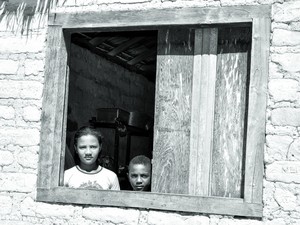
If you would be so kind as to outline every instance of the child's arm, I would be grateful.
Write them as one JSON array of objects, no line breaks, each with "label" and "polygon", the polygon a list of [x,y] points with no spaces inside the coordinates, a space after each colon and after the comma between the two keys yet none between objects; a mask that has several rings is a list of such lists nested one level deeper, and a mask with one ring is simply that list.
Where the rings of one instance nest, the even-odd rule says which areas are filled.
[{"label": "child's arm", "polygon": [[110,189],[113,190],[120,190],[120,187],[118,179],[115,173],[114,176],[115,177],[113,177]]},{"label": "child's arm", "polygon": [[64,175],[63,185],[68,187],[69,173],[68,174],[65,170]]}]

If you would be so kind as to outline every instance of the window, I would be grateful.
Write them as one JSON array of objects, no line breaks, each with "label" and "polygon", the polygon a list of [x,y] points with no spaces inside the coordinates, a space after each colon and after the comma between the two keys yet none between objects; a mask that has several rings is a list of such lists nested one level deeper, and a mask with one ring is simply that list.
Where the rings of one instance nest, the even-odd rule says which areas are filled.
[{"label": "window", "polygon": [[[108,12],[81,14],[52,14],[49,20],[42,120],[40,156],[37,193],[37,201],[132,207],[255,217],[262,217],[263,150],[264,146],[265,130],[266,99],[270,26],[270,6],[240,6],[238,7],[170,9],[129,12]],[[95,31],[99,32],[153,30],[158,30],[158,44],[156,81],[153,159],[152,192],[107,191],[72,189],[59,185],[65,147],[69,80],[69,55],[71,33]],[[242,43],[243,39],[233,38],[234,34],[248,33],[251,45],[245,45],[240,53],[232,55],[222,45],[222,35],[232,34],[231,39],[224,40]],[[235,117],[229,116],[232,112],[228,105],[239,106]],[[236,140],[234,143],[224,141],[223,135],[229,134],[234,135],[227,140]],[[219,175],[225,171],[228,173],[225,180]],[[238,158],[234,160],[227,158],[227,154]],[[242,78],[236,78],[235,74],[245,74]],[[229,100],[234,98],[238,103],[227,101],[224,96]],[[227,183],[233,177],[236,181]],[[226,154],[219,149],[226,149]],[[234,166],[231,161],[237,162]]]},{"label": "window", "polygon": [[74,31],[71,36],[69,60],[69,77],[68,94],[67,133],[67,145],[65,161],[65,169],[73,167],[76,156],[73,143],[74,134],[80,126],[92,125],[102,132],[104,139],[102,147],[100,165],[115,172],[118,176],[120,184],[122,190],[131,189],[127,176],[126,170],[130,160],[137,155],[145,155],[152,158],[154,104],[157,45],[157,30],[100,32],[95,29],[90,32],[84,32]]}]

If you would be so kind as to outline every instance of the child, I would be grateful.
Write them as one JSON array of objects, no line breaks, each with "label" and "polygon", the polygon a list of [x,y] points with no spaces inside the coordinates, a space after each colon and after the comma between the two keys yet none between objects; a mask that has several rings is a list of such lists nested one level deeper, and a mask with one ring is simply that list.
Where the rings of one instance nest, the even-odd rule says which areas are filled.
[{"label": "child", "polygon": [[150,191],[151,173],[151,162],[149,158],[143,155],[140,155],[135,157],[129,162],[128,177],[129,181],[134,191]]},{"label": "child", "polygon": [[87,126],[81,128],[75,133],[74,140],[74,146],[76,154],[79,158],[79,164],[65,171],[64,176],[64,185],[69,187],[78,188],[87,188],[107,190],[120,190],[118,179],[115,173],[107,169],[100,166],[98,160],[101,151],[102,145],[102,137],[99,131],[92,127]]}]

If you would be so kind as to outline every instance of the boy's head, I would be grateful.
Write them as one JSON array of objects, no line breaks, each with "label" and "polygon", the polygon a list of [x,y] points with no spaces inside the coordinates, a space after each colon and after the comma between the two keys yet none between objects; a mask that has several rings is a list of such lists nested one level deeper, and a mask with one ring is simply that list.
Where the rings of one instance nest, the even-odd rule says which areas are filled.
[{"label": "boy's head", "polygon": [[135,157],[130,161],[128,171],[128,175],[129,181],[134,191],[147,191],[150,189],[151,179],[151,162],[149,158],[143,155],[140,155]]}]

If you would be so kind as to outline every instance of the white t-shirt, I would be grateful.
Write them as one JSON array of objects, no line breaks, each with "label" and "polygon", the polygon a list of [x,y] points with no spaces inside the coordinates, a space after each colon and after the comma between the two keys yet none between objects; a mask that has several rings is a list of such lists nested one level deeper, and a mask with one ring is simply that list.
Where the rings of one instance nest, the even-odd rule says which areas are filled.
[{"label": "white t-shirt", "polygon": [[117,177],[115,173],[114,172],[102,167],[98,168],[97,172],[90,173],[82,170],[76,166],[74,166],[64,172],[64,186],[75,188],[99,189],[102,190],[120,190],[119,182]]}]

